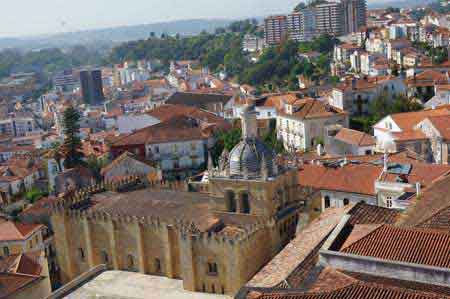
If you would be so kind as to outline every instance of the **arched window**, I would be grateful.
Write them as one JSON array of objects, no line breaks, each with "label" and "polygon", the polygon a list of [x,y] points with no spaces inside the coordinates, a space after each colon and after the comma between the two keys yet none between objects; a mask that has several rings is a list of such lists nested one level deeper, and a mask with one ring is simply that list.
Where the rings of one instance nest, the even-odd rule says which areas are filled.
[{"label": "arched window", "polygon": [[226,192],[226,207],[228,212],[235,213],[236,211],[236,200],[234,192],[230,190],[229,190],[227,191]]},{"label": "arched window", "polygon": [[249,197],[248,193],[242,193],[240,199],[241,203],[240,208],[240,212],[246,214],[250,214],[250,204]]},{"label": "arched window", "polygon": [[349,199],[348,198],[344,198],[343,202],[344,206],[345,206],[349,204]]},{"label": "arched window", "polygon": [[324,205],[325,209],[330,208],[331,204],[330,198],[329,196],[325,196],[324,201]]},{"label": "arched window", "polygon": [[135,270],[134,267],[135,266],[134,257],[133,255],[129,254],[127,257],[127,269],[131,271]]}]

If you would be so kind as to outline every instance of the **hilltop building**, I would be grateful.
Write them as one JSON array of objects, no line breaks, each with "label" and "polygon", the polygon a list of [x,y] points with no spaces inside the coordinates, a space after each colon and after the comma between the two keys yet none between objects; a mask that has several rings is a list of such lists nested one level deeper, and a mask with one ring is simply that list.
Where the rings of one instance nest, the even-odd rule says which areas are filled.
[{"label": "hilltop building", "polygon": [[168,185],[164,183],[149,183],[150,187],[145,189],[139,188],[143,181],[139,178],[123,180],[119,183],[106,183],[61,197],[53,204],[52,226],[55,232],[55,239],[62,282],[66,282],[99,264],[106,264],[110,269],[131,271],[182,279],[185,290],[234,295],[250,278],[294,237],[299,219],[300,202],[295,193],[296,171],[277,162],[273,153],[257,137],[256,114],[254,108],[247,108],[242,113],[243,139],[229,152],[222,153],[217,169],[212,166],[212,159],[208,164],[208,189],[206,193],[185,192],[183,184],[174,184],[176,190],[167,190]]}]

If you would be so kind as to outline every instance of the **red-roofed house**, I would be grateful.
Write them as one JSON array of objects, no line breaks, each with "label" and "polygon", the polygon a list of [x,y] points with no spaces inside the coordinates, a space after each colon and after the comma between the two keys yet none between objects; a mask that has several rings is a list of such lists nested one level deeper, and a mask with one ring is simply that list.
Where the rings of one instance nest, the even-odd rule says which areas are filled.
[{"label": "red-roofed house", "polygon": [[26,224],[10,221],[6,221],[1,223],[0,224],[0,257],[6,257],[10,255],[26,253],[32,251],[45,249],[44,241],[44,237],[46,229],[45,225],[35,224]]},{"label": "red-roofed house", "polygon": [[346,111],[353,115],[367,114],[370,103],[382,94],[386,95],[388,99],[392,99],[397,96],[406,94],[406,86],[401,78],[386,76],[388,77],[374,77],[359,79],[354,78],[353,80],[344,82],[333,88],[331,96],[329,100],[330,105]]},{"label": "red-roofed house", "polygon": [[399,151],[403,149],[408,149],[420,154],[424,155],[428,153],[428,138],[421,130],[417,130],[416,126],[425,119],[429,117],[450,115],[450,111],[446,106],[442,106],[435,109],[430,109],[414,112],[399,113],[386,116],[373,126],[374,131],[374,135],[377,141],[376,150],[382,152],[386,151],[391,152]]},{"label": "red-roofed house", "polygon": [[38,299],[47,298],[51,293],[51,285],[46,257],[42,251],[36,251],[32,253],[12,255],[6,258],[0,259],[0,299]]},{"label": "red-roofed house", "polygon": [[341,128],[334,136],[330,136],[330,132],[325,144],[325,147],[327,154],[335,156],[352,155],[369,155],[373,153],[375,148],[376,143],[376,139],[372,136],[366,133],[346,128]]},{"label": "red-roofed house", "polygon": [[320,143],[323,143],[327,135],[328,128],[332,126],[348,127],[348,114],[344,111],[338,108],[332,106],[325,102],[311,98],[297,99],[295,96],[291,101],[284,104],[284,108],[278,112],[277,119],[277,133],[278,137],[283,143],[285,148],[289,150],[307,150],[315,146]]}]

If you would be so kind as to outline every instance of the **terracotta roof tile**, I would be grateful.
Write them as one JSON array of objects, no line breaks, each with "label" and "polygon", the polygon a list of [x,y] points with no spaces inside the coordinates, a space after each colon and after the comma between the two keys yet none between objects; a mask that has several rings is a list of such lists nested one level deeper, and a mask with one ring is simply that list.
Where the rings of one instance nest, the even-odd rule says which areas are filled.
[{"label": "terracotta roof tile", "polygon": [[423,110],[421,111],[401,113],[393,114],[390,116],[397,125],[404,131],[409,131],[413,130],[416,125],[428,117],[435,116],[450,115],[450,110],[445,107],[438,107],[435,109]]},{"label": "terracotta roof tile", "polygon": [[309,165],[305,164],[299,171],[298,181],[301,186],[305,186],[312,187],[317,189],[338,191],[363,194],[368,195],[375,195],[375,190],[374,183],[382,171],[382,167],[369,164],[349,164],[342,167],[335,168],[316,165]]},{"label": "terracotta roof tile", "polygon": [[280,111],[280,115],[291,116],[302,119],[306,119],[328,117],[333,116],[341,114],[343,115],[347,114],[347,113],[326,103],[322,101],[310,98],[306,98],[302,99],[299,99],[290,104],[293,106],[294,111],[292,114],[288,114],[284,111]]},{"label": "terracotta roof tile", "polygon": [[0,223],[0,241],[4,241],[23,240],[27,239],[31,234],[43,228],[44,226],[40,224],[25,224],[17,222],[8,221]]},{"label": "terracotta roof tile", "polygon": [[184,116],[192,118],[202,123],[208,124],[212,124],[216,125],[218,129],[230,129],[231,127],[229,123],[223,118],[212,113],[195,107],[180,105],[165,104],[158,107],[146,113],[147,114],[158,119],[163,122],[165,122],[169,120],[180,116]]},{"label": "terracotta roof tile", "polygon": [[342,128],[335,137],[335,139],[339,140],[346,143],[359,146],[366,146],[375,145],[376,141],[374,137],[366,133],[355,130],[344,128]]},{"label": "terracotta roof tile", "polygon": [[440,295],[433,293],[414,290],[410,290],[406,288],[390,287],[380,284],[364,283],[356,282],[345,287],[330,291],[320,292],[322,291],[312,292],[306,292],[292,291],[290,292],[274,291],[270,293],[266,293],[252,298],[259,299],[344,299],[378,299],[382,298],[391,299],[448,299],[450,296]]},{"label": "terracotta roof tile", "polygon": [[200,127],[197,126],[193,120],[183,116],[180,116],[158,124],[138,130],[137,131],[117,138],[117,140],[113,143],[112,147],[132,145],[146,144],[165,143],[173,141],[182,141],[206,139],[208,136],[205,135]]},{"label": "terracotta roof tile", "polygon": [[[450,233],[408,228],[401,228],[388,225],[384,225],[377,228],[352,244],[340,250],[341,252],[383,259],[387,260],[433,266],[446,268],[450,268]],[[352,232],[349,237],[353,234]]]},{"label": "terracotta roof tile", "polygon": [[450,140],[450,115],[446,116],[438,116],[428,117],[428,119],[436,129],[443,138],[447,140]]},{"label": "terracotta roof tile", "polygon": [[399,218],[398,222],[399,226],[410,227],[414,226],[437,229],[442,229],[450,232],[450,224],[448,219],[440,220],[450,206],[450,195],[448,187],[450,184],[450,176],[446,176],[438,179],[422,191],[419,199],[415,199],[413,205],[406,212],[406,213]]},{"label": "terracotta roof tile", "polygon": [[38,276],[32,276],[20,274],[0,273],[0,298],[5,298],[5,299],[9,298],[16,292],[22,288],[28,285],[38,281],[42,278]]},{"label": "terracotta roof tile", "polygon": [[247,284],[248,287],[275,287],[282,283],[287,279],[294,285],[299,284],[309,268],[314,265],[317,253],[320,248],[322,243],[333,229],[340,222],[341,218],[352,206],[342,208],[333,208],[329,209],[323,213],[316,219],[312,222],[302,231],[276,256],[253,277]]}]

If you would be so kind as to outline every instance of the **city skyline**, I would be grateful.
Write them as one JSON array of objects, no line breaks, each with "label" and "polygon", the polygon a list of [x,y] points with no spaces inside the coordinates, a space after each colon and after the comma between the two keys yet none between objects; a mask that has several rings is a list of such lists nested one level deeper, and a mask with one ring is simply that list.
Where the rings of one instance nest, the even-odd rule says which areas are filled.
[{"label": "city skyline", "polygon": [[[285,0],[281,6],[278,0],[232,0],[212,5],[205,0],[199,0],[191,1],[188,8],[185,1],[175,0],[159,3],[155,8],[155,1],[132,0],[128,2],[126,6],[120,3],[103,0],[90,1],[86,0],[81,0],[74,2],[70,2],[58,0],[43,0],[38,3],[22,0],[18,0],[8,3],[0,16],[0,38],[11,37],[25,37],[105,28],[121,26],[127,26],[188,19],[239,19],[263,16],[280,13],[287,13],[300,2],[296,0]],[[10,14],[14,11],[21,11],[21,15]],[[368,3],[381,2],[386,0],[373,0]]]}]

